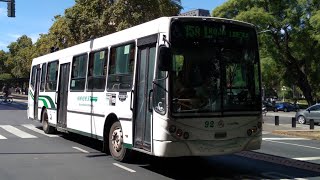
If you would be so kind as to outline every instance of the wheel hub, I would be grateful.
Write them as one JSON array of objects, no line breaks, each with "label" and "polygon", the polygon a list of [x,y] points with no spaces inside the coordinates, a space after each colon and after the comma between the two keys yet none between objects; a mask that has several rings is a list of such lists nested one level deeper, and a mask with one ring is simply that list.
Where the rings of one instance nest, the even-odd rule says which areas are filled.
[{"label": "wheel hub", "polygon": [[122,148],[122,141],[123,143],[122,133],[121,129],[115,129],[112,134],[111,141],[112,139],[112,144],[115,151],[119,152]]}]

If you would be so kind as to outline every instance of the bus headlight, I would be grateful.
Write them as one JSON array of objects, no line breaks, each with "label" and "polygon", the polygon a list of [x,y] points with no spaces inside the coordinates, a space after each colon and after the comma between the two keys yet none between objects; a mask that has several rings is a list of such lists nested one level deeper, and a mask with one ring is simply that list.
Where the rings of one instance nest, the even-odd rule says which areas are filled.
[{"label": "bus headlight", "polygon": [[169,128],[169,132],[172,133],[174,133],[176,130],[176,126],[175,125],[171,125]]},{"label": "bus headlight", "polygon": [[188,139],[189,137],[189,133],[188,132],[184,132],[183,137],[184,139]]},{"label": "bus headlight", "polygon": [[181,129],[178,129],[176,133],[177,136],[180,137],[182,136],[183,132]]}]

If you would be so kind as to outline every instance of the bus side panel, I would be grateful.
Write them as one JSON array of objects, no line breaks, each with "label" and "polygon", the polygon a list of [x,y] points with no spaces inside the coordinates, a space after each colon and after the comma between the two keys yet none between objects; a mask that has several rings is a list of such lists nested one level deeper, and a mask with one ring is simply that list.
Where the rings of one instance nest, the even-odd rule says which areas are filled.
[{"label": "bus side panel", "polygon": [[33,96],[34,92],[31,87],[31,85],[29,85],[28,90],[29,88],[28,97],[28,118],[33,119],[34,119],[34,101]]},{"label": "bus side panel", "polygon": [[132,117],[132,112],[130,109],[130,105],[131,93],[129,92],[121,92],[119,97],[119,92],[107,92],[106,95],[107,95],[106,100],[107,98],[106,107],[106,115],[112,113],[116,114],[120,121],[123,132],[123,140],[125,144],[132,145],[133,143],[133,133],[132,128],[133,130]]},{"label": "bus side panel", "polygon": [[[57,121],[56,111],[57,109],[57,105],[55,101],[56,101],[56,93],[54,92],[42,92],[41,94],[40,92],[39,101],[40,107],[41,107],[45,106],[47,110],[48,116],[48,122],[55,125]],[[40,108],[39,111],[41,111]]]},{"label": "bus side panel", "polygon": [[93,112],[92,121],[92,134],[99,136],[101,138],[103,137],[103,133],[105,120],[105,111],[107,107],[106,106],[106,97],[105,92],[91,92],[92,96],[91,95],[92,99],[92,114]]},{"label": "bus side panel", "polygon": [[91,107],[93,102],[91,100],[91,93],[89,92],[74,92],[70,91],[68,95],[68,100],[67,111],[68,109],[67,118],[67,128],[91,134],[92,120],[92,111]]}]

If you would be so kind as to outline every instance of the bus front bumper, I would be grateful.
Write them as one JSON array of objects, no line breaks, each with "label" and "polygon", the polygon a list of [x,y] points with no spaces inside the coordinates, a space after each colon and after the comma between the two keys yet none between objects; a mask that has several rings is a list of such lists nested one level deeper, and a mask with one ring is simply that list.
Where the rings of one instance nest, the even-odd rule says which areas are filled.
[{"label": "bus front bumper", "polygon": [[249,138],[237,138],[226,140],[221,140],[203,141],[199,140],[195,141],[160,141],[154,140],[153,147],[154,155],[161,157],[169,157],[192,156],[205,156],[220,155],[231,154],[242,151],[249,150],[256,150],[261,148],[262,136],[256,136]]}]

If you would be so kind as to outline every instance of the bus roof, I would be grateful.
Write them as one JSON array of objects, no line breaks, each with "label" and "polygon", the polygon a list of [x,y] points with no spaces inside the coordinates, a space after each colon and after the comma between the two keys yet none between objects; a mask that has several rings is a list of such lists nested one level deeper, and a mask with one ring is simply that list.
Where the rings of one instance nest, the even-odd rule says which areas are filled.
[{"label": "bus roof", "polygon": [[58,51],[34,58],[31,65],[38,64],[44,62],[57,60],[66,57],[72,56],[89,52],[104,48],[113,45],[121,44],[142,37],[155,34],[162,32],[169,32],[169,26],[171,19],[188,19],[192,20],[201,19],[207,19],[214,20],[220,22],[236,23],[236,24],[253,27],[255,26],[251,24],[241,21],[222,18],[212,17],[207,17],[185,16],[174,16],[170,17],[161,17],[157,19],[138,25],[132,27],[127,29],[110,34],[76,45]]}]

